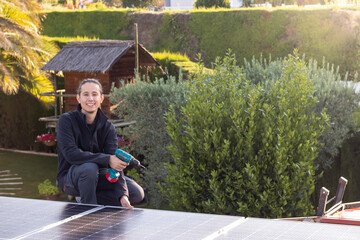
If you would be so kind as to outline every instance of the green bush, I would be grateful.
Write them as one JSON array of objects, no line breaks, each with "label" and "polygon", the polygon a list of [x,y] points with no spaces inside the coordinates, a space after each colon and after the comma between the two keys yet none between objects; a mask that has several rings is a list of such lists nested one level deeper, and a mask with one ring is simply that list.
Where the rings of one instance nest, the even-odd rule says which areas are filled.
[{"label": "green bush", "polygon": [[54,185],[52,185],[51,181],[48,179],[46,179],[46,180],[38,185],[39,194],[42,195],[55,195],[59,193],[60,193],[59,188]]},{"label": "green bush", "polygon": [[284,59],[281,77],[267,90],[244,79],[242,71],[236,64],[233,55],[229,54],[225,58],[216,60],[213,73],[199,72],[189,84],[186,106],[182,108],[183,116],[180,120],[173,111],[167,115],[168,133],[172,140],[169,150],[174,160],[167,165],[168,175],[162,192],[169,198],[170,205],[176,209],[191,211],[259,217],[279,217],[302,216],[313,214],[313,209],[310,198],[314,190],[314,160],[318,152],[318,139],[323,132],[327,119],[323,110],[318,118],[312,110],[317,99],[313,96],[314,88],[306,75],[305,63],[295,55]]},{"label": "green bush", "polygon": [[17,95],[5,95],[4,93],[0,92],[0,133],[0,147],[10,148],[25,149],[27,150],[33,147],[36,136],[45,132],[45,123],[37,120],[42,117],[53,115],[53,111],[49,113],[48,107],[33,96],[20,90]]},{"label": "green bush", "polygon": [[166,204],[159,191],[158,184],[162,182],[167,174],[164,164],[169,161],[171,157],[166,147],[169,143],[170,139],[166,131],[165,120],[164,114],[169,111],[171,104],[178,113],[184,102],[185,89],[185,85],[180,74],[178,82],[175,77],[169,76],[166,82],[162,79],[156,80],[152,83],[147,83],[142,81],[136,80],[134,85],[130,84],[124,87],[117,89],[113,89],[111,96],[111,102],[115,104],[121,102],[119,106],[115,111],[118,116],[128,121],[136,120],[136,124],[124,129],[121,133],[134,142],[127,150],[133,152],[146,167],[140,179],[136,179],[145,189],[151,205],[158,208],[162,204]]},{"label": "green bush", "polygon": [[326,169],[331,168],[335,158],[339,155],[339,150],[342,146],[345,140],[353,136],[353,134],[357,129],[356,122],[354,116],[360,101],[360,95],[355,92],[355,90],[346,79],[341,79],[339,71],[335,71],[333,67],[329,67],[324,61],[322,66],[318,66],[317,61],[309,61],[308,68],[309,69],[308,76],[313,79],[316,90],[315,95],[318,100],[314,111],[316,112],[326,107],[326,112],[330,118],[330,126],[323,134],[319,140],[324,143],[316,160],[316,163],[320,165],[322,169]]},{"label": "green bush", "polygon": [[359,107],[355,109],[354,114],[354,119],[355,125],[357,129],[360,129],[360,107]]},{"label": "green bush", "polygon": [[[307,64],[306,74],[309,79],[312,79],[315,89],[314,95],[318,100],[313,111],[320,113],[322,109],[326,108],[326,114],[330,117],[331,127],[327,128],[319,140],[323,145],[315,162],[322,170],[330,168],[342,145],[344,140],[352,136],[357,127],[356,118],[353,117],[358,108],[358,104],[360,101],[360,96],[356,94],[354,88],[346,86],[349,82],[342,81],[341,77],[339,73],[339,69],[335,69],[333,65],[326,63],[324,58],[322,65],[319,65],[316,60],[310,59]],[[277,79],[281,76],[284,65],[284,61],[280,59],[274,60],[270,59],[263,59],[262,57],[258,60],[254,58],[250,61],[245,60],[243,68],[244,73],[247,79],[251,81],[255,84],[268,85],[272,85],[273,81]]]}]

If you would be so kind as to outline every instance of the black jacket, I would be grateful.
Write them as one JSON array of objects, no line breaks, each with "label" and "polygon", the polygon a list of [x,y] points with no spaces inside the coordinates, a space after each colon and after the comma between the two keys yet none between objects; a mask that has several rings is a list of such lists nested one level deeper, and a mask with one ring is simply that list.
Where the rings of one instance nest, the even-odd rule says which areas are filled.
[{"label": "black jacket", "polygon": [[[86,116],[81,111],[81,107],[79,103],[77,110],[65,113],[60,116],[58,123],[57,135],[58,155],[58,169],[57,180],[62,190],[64,179],[71,165],[77,165],[88,162],[98,163],[99,168],[108,168],[110,155],[114,155],[117,148],[117,134],[116,129],[99,108],[97,114],[95,121],[95,129],[93,134],[91,136],[91,131],[86,122]],[[122,188],[123,194],[128,196],[128,192],[123,172],[121,171],[121,175],[118,181]]]}]

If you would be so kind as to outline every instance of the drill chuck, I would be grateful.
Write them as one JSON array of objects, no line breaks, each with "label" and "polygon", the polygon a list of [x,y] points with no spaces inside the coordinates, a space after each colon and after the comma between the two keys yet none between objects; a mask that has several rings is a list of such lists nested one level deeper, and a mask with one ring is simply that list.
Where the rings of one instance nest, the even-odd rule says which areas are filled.
[{"label": "drill chuck", "polygon": [[141,165],[140,161],[139,161],[133,157],[133,156],[126,152],[120,149],[117,149],[115,153],[116,156],[121,160],[127,163],[129,163],[129,165],[133,165],[138,167],[145,168],[143,165]]}]

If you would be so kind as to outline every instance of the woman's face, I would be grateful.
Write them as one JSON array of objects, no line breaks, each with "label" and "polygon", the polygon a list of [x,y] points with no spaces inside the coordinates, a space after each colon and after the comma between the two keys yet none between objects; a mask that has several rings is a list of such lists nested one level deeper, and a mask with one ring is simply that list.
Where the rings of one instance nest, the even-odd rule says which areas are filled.
[{"label": "woman's face", "polygon": [[104,95],[102,94],[101,93],[100,88],[97,84],[89,82],[90,83],[85,83],[81,88],[80,94],[77,94],[77,99],[83,109],[81,111],[85,114],[90,114],[95,112],[96,113],[98,108],[99,108],[104,99]]}]

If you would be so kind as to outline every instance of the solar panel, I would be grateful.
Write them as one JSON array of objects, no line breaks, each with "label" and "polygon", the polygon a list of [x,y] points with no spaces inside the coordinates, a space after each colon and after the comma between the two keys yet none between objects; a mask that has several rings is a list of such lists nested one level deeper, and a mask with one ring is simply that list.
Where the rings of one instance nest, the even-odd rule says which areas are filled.
[{"label": "solar panel", "polygon": [[39,228],[58,222],[62,220],[97,207],[99,206],[81,205],[61,202],[26,199],[18,198],[0,197],[0,239],[7,239],[16,237],[27,233]]},{"label": "solar panel", "polygon": [[341,225],[265,219],[220,215],[134,208],[134,210],[116,207],[39,200],[5,197],[0,197],[0,239],[98,239],[124,239],[128,240],[149,239],[163,240],[174,239],[203,239],[207,240],[218,239],[228,240],[233,239],[323,239],[360,239],[360,227],[345,225]]},{"label": "solar panel", "polygon": [[337,240],[341,239],[345,240],[356,239],[360,239],[360,227],[351,225],[330,224],[283,220],[277,220],[254,218],[247,218],[242,224],[237,227],[232,229],[216,239],[220,240],[243,239],[269,240],[274,239],[282,239],[301,240],[305,239],[314,240]]}]

